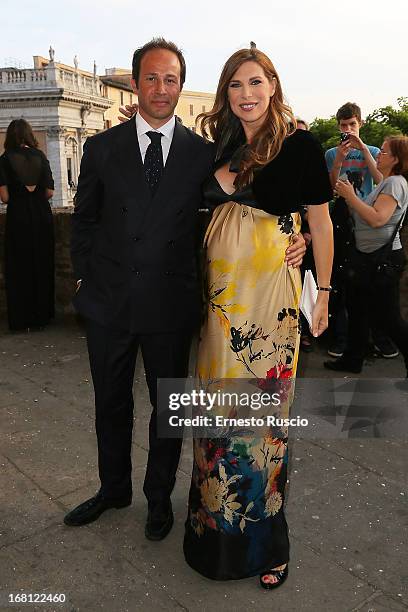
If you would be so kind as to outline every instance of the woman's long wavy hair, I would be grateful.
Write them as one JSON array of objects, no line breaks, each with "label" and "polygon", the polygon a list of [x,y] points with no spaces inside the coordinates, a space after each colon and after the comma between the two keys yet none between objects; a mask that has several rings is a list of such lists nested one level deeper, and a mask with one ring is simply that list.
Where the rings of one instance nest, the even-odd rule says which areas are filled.
[{"label": "woman's long wavy hair", "polygon": [[228,98],[229,85],[235,73],[244,62],[255,61],[263,70],[269,82],[275,79],[276,84],[275,93],[271,98],[266,118],[263,124],[254,137],[241,162],[240,171],[235,180],[235,185],[240,188],[252,182],[255,169],[260,168],[268,163],[277,156],[281,149],[284,139],[296,130],[296,120],[290,107],[284,102],[280,79],[269,57],[251,44],[251,48],[238,50],[226,61],[220,77],[212,110],[201,114],[197,117],[196,124],[206,140],[215,142],[217,149],[216,159],[220,159],[226,152],[231,153],[238,147],[246,142],[245,134],[240,121],[232,112]]}]

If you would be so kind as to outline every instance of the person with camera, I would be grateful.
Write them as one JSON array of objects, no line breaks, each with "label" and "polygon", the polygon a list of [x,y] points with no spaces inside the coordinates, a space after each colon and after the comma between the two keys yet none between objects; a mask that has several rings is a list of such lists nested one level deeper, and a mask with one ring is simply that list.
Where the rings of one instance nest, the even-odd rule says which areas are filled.
[{"label": "person with camera", "polygon": [[[379,151],[378,147],[366,145],[360,137],[360,130],[363,124],[360,107],[355,103],[347,102],[337,110],[336,117],[340,133],[340,144],[326,151],[326,160],[333,189],[340,177],[346,176],[354,188],[356,195],[364,199],[370,194],[374,186],[382,180],[382,176],[377,167],[376,161]],[[347,205],[342,197],[337,197],[331,212],[334,230],[335,255],[334,259],[332,283],[335,289],[331,297],[331,309],[332,319],[329,329],[332,337],[328,351],[329,355],[333,357],[341,357],[346,347],[347,331],[347,312],[345,306],[345,290],[343,279],[349,248],[354,243],[352,222]],[[373,325],[372,336],[376,352],[382,356],[388,358],[396,357],[399,353],[395,346],[381,328],[376,330]]]},{"label": "person with camera", "polygon": [[349,329],[348,346],[343,356],[334,361],[325,362],[325,367],[331,370],[357,373],[361,372],[369,335],[370,315],[372,312],[374,324],[382,327],[395,343],[403,355],[408,373],[408,322],[401,318],[399,281],[406,261],[399,234],[408,205],[408,136],[386,138],[377,159],[377,168],[383,177],[375,189],[363,200],[356,195],[353,185],[346,179],[336,181],[335,191],[345,200],[354,220],[355,247],[345,276],[347,305],[349,317]]},{"label": "person with camera", "polygon": [[376,161],[379,151],[378,147],[365,144],[360,137],[360,130],[362,126],[361,109],[356,103],[348,102],[337,110],[336,117],[340,133],[340,144],[328,150],[325,155],[331,183],[334,188],[338,179],[342,174],[346,174],[357,187],[360,196],[364,198],[373,190],[373,183],[379,183],[383,178],[376,165]]}]

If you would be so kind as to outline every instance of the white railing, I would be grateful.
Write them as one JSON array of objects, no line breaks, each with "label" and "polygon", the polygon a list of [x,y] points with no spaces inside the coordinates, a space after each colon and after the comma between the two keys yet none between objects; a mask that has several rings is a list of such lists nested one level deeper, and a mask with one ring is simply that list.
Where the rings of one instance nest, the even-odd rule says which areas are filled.
[{"label": "white railing", "polygon": [[96,95],[100,96],[99,87],[99,80],[82,74],[81,73],[60,68],[50,71],[46,69],[3,69],[0,69],[0,90],[38,89],[39,85],[42,89],[43,87],[50,88],[56,85],[77,92]]},{"label": "white railing", "polygon": [[46,70],[42,69],[28,69],[24,70],[16,69],[4,69],[0,71],[0,84],[4,85],[24,83],[38,82],[47,80],[47,75]]}]

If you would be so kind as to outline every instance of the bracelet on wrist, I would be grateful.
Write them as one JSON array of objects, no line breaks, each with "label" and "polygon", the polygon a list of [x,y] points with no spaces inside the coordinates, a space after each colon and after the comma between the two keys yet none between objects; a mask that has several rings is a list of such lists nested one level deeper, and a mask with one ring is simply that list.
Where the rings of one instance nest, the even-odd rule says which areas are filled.
[{"label": "bracelet on wrist", "polygon": [[319,286],[318,285],[316,286],[318,291],[322,291],[331,292],[332,290],[332,286],[325,287]]}]

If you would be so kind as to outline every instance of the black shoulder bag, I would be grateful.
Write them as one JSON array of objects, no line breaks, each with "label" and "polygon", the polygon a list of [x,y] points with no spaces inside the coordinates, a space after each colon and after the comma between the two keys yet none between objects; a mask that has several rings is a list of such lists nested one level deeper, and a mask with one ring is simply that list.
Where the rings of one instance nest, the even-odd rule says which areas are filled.
[{"label": "black shoulder bag", "polygon": [[398,280],[404,268],[406,261],[405,255],[398,264],[391,258],[393,242],[403,222],[406,212],[404,212],[394,229],[393,234],[386,244],[372,252],[368,253],[362,252],[358,250],[355,244],[354,233],[353,236],[354,244],[350,249],[344,261],[344,267],[343,272],[345,280],[349,282],[361,284],[386,284],[393,280]]}]

